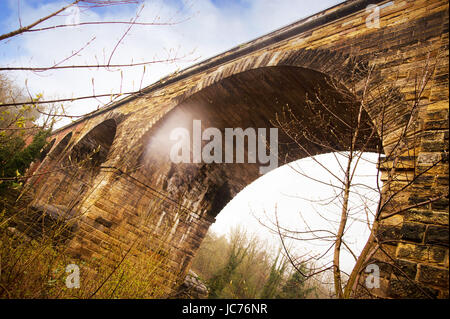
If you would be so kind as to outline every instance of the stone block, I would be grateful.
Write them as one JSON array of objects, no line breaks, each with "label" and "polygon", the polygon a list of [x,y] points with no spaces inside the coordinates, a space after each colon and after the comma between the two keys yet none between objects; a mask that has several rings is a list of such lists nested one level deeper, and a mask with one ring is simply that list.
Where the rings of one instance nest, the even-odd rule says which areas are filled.
[{"label": "stone block", "polygon": [[423,239],[425,233],[426,225],[420,223],[416,223],[404,222],[402,226],[400,231],[401,235],[401,239],[415,242],[420,243],[424,240]]},{"label": "stone block", "polygon": [[430,284],[434,286],[437,286],[445,288],[449,288],[449,273],[448,269],[444,268],[440,268],[424,264],[420,264],[418,270],[418,280],[423,283]]},{"label": "stone block", "polygon": [[423,261],[428,261],[428,247],[423,245],[408,244],[404,243],[399,243],[397,251],[397,257],[400,258],[412,260]]},{"label": "stone block", "polygon": [[425,236],[425,243],[430,244],[436,244],[448,247],[449,245],[449,228],[447,227],[435,226],[428,226]]},{"label": "stone block", "polygon": [[423,298],[427,299],[432,298],[436,298],[439,294],[439,290],[424,286],[424,285],[416,282],[405,279],[401,280],[402,279],[392,278],[389,283],[388,293],[390,297],[404,299],[414,299]]}]

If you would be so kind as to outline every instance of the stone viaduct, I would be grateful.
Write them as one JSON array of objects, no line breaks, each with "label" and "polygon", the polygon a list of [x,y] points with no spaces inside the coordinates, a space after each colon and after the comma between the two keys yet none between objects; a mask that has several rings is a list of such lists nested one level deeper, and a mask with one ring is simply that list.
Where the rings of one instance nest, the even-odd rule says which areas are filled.
[{"label": "stone viaduct", "polygon": [[[269,128],[276,115],[287,105],[326,141],[332,143],[336,137],[329,128],[319,127],[304,104],[306,96],[318,91],[326,92],[329,109],[347,118],[354,116],[350,108],[339,102],[348,99],[342,91],[329,89],[328,80],[333,79],[348,87],[357,85],[351,75],[355,65],[373,66],[377,87],[396,88],[401,104],[392,102],[384,109],[376,102],[366,105],[363,116],[364,125],[375,128],[379,136],[369,143],[374,151],[379,144],[386,156],[400,143],[401,151],[380,166],[385,174],[394,172],[384,199],[394,187],[405,189],[383,211],[385,218],[378,226],[375,243],[381,248],[369,257],[381,266],[381,287],[373,290],[374,295],[385,298],[418,297],[448,298],[448,107],[448,2],[441,0],[410,0],[378,1],[350,0],[230,50],[156,82],[137,94],[126,97],[55,131],[51,137],[51,149],[37,166],[34,177],[29,181],[35,192],[34,206],[52,205],[64,211],[80,213],[75,235],[69,242],[70,250],[84,258],[115,258],[139,238],[138,251],[155,253],[166,259],[159,275],[167,279],[166,286],[173,287],[170,275],[186,274],[194,256],[215,217],[232,197],[259,176],[259,164],[218,164],[212,163],[174,164],[169,157],[169,131],[175,127],[185,127],[192,131],[192,119],[201,119],[203,127],[230,128]],[[325,152],[320,146],[305,140],[301,150],[280,133],[279,157],[288,161]],[[378,26],[366,24],[372,11],[365,10],[370,3],[378,5],[380,17]],[[70,165],[86,159],[86,153],[92,156],[88,166],[81,170]],[[418,93],[425,73],[430,76],[422,92]],[[334,120],[330,127],[339,130],[345,129]],[[407,141],[398,142],[402,131]],[[400,208],[401,213],[388,215]]]}]

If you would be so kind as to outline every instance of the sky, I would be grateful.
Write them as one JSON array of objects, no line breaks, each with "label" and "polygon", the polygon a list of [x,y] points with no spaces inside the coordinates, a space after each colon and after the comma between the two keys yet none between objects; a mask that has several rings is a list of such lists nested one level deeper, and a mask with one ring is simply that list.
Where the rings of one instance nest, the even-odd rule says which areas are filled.
[{"label": "sky", "polygon": [[[64,65],[83,64],[106,64],[111,56],[111,63],[122,64],[179,57],[175,63],[161,63],[130,68],[103,70],[91,69],[65,70],[42,72],[17,71],[7,74],[20,86],[26,86],[32,95],[42,93],[46,99],[68,98],[85,95],[132,91],[149,85],[176,70],[180,70],[277,29],[337,4],[342,1],[332,0],[311,1],[307,0],[155,0],[146,2],[142,10],[140,6],[132,5],[90,9],[81,8],[78,15],[76,10],[59,15],[41,26],[63,24],[73,21],[129,21],[140,11],[138,22],[170,23],[168,25],[134,26],[123,40],[117,44],[129,25],[109,24],[71,27],[25,34],[0,42],[0,66],[50,66],[60,62]],[[218,216],[212,230],[220,234],[227,234],[231,227],[240,224],[270,240],[276,242],[256,220],[254,215],[261,217],[264,210],[273,213],[275,205],[283,215],[280,219],[282,223],[304,229],[306,225],[302,218],[307,219],[311,227],[336,227],[321,219],[317,213],[326,210],[331,216],[338,217],[336,207],[314,204],[301,198],[314,199],[331,197],[331,191],[294,172],[290,166],[284,166],[265,175],[250,185],[234,198]],[[66,5],[69,1],[53,0],[0,0],[0,34],[15,30],[21,25],[26,25]],[[65,104],[66,111],[72,115],[86,114],[110,102],[109,98],[86,100]],[[369,233],[363,223],[354,220],[352,226],[346,235],[356,250],[361,250]],[[376,185],[376,167],[366,161],[358,170],[369,185]],[[324,246],[316,242],[305,241],[294,244],[301,251],[323,251]],[[304,169],[329,179],[310,160],[305,159],[295,163]],[[321,159],[338,171],[334,158],[323,154]],[[345,270],[349,271],[353,263],[351,255],[344,253]],[[58,125],[66,124],[71,120],[65,120]],[[66,58],[73,55],[71,59],[64,62]],[[355,208],[359,204],[355,198]]]}]

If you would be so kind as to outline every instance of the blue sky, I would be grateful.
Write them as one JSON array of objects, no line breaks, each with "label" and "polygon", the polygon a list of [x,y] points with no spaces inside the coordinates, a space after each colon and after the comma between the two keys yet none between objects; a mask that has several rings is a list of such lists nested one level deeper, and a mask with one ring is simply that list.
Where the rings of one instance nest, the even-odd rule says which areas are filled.
[{"label": "blue sky", "polygon": [[[17,28],[19,25],[18,20],[18,16],[19,8],[28,7],[35,9],[54,3],[63,4],[68,4],[72,1],[44,0],[31,0],[26,1],[22,0],[0,0],[0,32],[3,33],[10,31],[14,28]],[[114,6],[98,8],[92,8],[91,10],[99,14],[103,14],[107,12],[114,12],[126,10],[135,11],[137,4],[126,5]],[[22,20],[22,25],[26,25],[30,23],[35,22],[30,20]],[[51,13],[51,11],[47,11],[47,13]],[[14,23],[10,22],[14,21]]]},{"label": "blue sky", "polygon": [[[5,33],[12,30],[10,22],[12,17],[17,18],[20,4],[17,0],[0,0],[0,33]],[[228,8],[238,8],[241,10],[250,9],[252,0],[211,0],[211,3],[218,8],[226,10]],[[100,14],[108,13],[126,10],[134,11],[139,5],[133,4],[126,5],[113,6],[98,8],[93,8],[92,10]],[[70,1],[46,0],[33,0],[31,1],[26,1],[26,5],[34,8],[38,8],[51,3],[70,3]],[[169,3],[181,11],[185,5],[183,1],[177,0],[165,0]],[[33,21],[22,21],[23,26]],[[16,27],[19,25],[16,19]]]}]

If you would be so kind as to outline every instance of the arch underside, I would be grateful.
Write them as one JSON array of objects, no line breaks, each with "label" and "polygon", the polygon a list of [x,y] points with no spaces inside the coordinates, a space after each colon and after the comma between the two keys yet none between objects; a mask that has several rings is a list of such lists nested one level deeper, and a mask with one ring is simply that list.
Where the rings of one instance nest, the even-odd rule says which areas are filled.
[{"label": "arch underside", "polygon": [[[193,209],[214,217],[242,189],[260,176],[260,167],[269,163],[248,163],[248,153],[244,155],[245,163],[236,163],[236,153],[232,163],[224,163],[225,153],[225,128],[254,128],[257,133],[257,128],[265,128],[269,145],[270,128],[278,127],[278,166],[306,157],[337,151],[348,151],[351,143],[351,137],[357,125],[360,104],[345,88],[325,75],[316,71],[298,67],[282,66],[253,69],[231,76],[203,89],[189,97],[172,110],[147,133],[148,138],[139,161],[140,170],[135,177],[156,183],[156,187],[166,192],[173,198],[181,198],[192,205]],[[176,143],[168,138],[173,129],[182,127],[190,132],[192,153],[193,120],[200,120],[202,131],[210,127],[218,128],[222,133],[222,163],[173,163],[170,158],[170,149]],[[359,135],[356,147],[365,151],[377,151],[381,144],[368,114],[364,109],[361,113]],[[248,151],[248,138],[244,149]],[[204,140],[202,146],[210,141]]]}]

